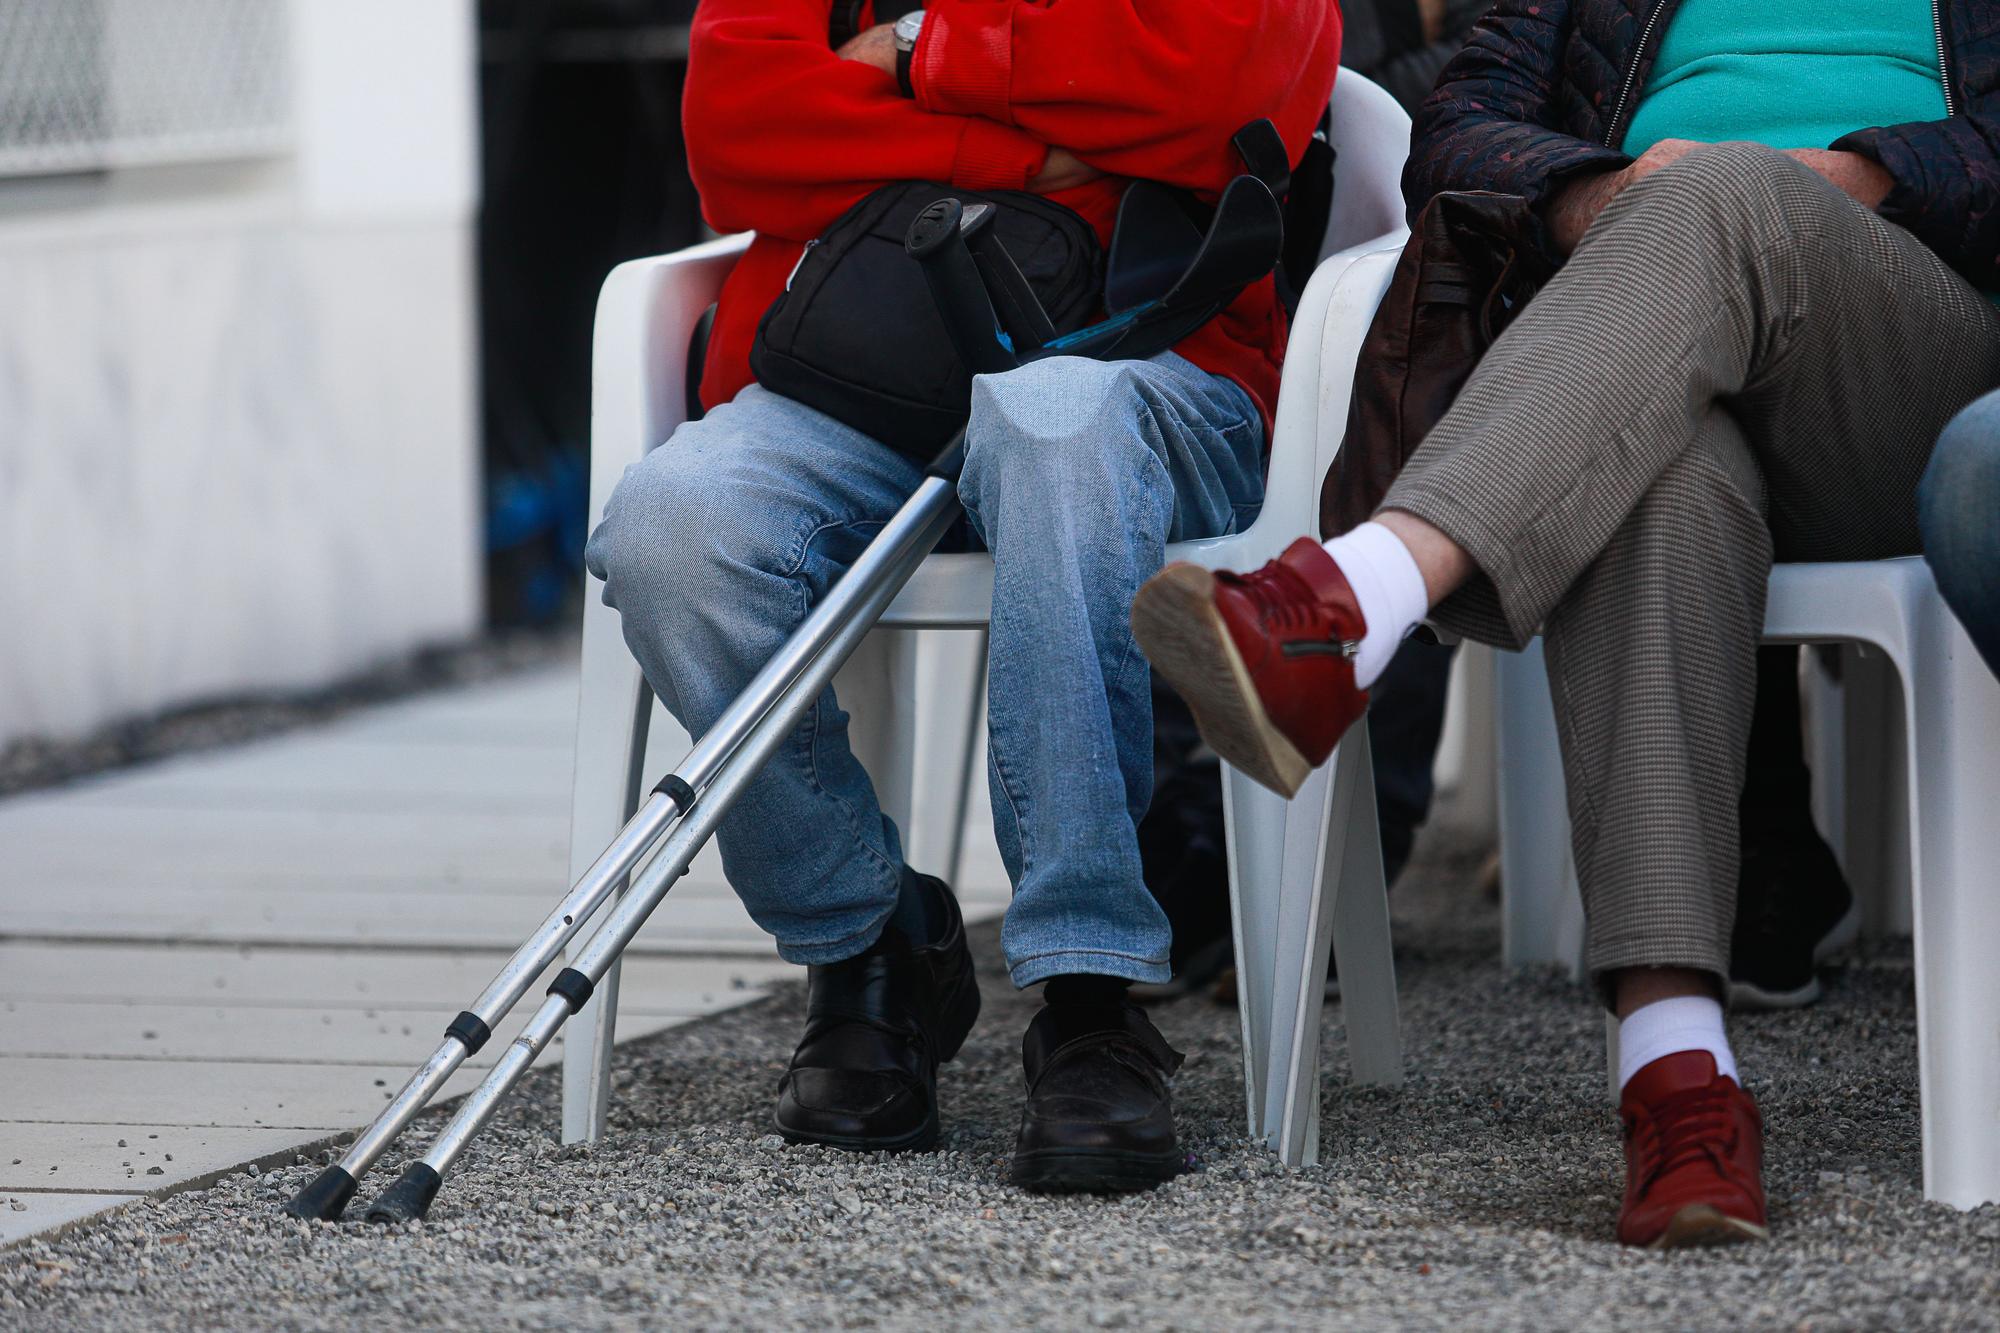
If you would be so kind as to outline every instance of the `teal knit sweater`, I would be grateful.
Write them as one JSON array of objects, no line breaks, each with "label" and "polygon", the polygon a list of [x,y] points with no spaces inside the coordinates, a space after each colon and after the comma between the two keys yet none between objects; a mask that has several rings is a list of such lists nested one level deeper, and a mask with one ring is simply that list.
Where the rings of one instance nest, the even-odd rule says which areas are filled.
[{"label": "teal knit sweater", "polygon": [[1683,0],[1659,40],[1658,57],[1629,126],[1623,150],[1636,157],[1661,139],[1749,140],[1777,148],[1824,148],[1853,129],[1943,118],[1945,110],[1930,0]]}]

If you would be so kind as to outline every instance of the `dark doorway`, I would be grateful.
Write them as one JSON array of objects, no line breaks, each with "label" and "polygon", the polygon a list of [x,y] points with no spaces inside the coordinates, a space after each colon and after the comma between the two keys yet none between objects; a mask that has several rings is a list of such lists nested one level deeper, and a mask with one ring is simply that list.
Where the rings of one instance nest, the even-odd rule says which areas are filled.
[{"label": "dark doorway", "polygon": [[581,550],[586,531],[591,324],[598,287],[607,271],[622,260],[679,248],[702,236],[698,203],[688,175],[679,119],[692,0],[482,0],[480,65],[482,192],[478,237],[489,622],[497,626],[550,624],[574,616],[580,593]]}]

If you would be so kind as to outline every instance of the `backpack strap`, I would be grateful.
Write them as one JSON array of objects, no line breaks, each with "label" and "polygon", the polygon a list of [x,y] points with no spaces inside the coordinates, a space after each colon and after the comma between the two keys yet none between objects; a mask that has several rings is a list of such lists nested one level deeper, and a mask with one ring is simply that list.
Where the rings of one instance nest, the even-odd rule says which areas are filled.
[{"label": "backpack strap", "polygon": [[1261,180],[1282,204],[1285,236],[1280,263],[1275,275],[1278,292],[1288,313],[1296,309],[1299,296],[1316,266],[1332,203],[1334,152],[1330,140],[1330,105],[1323,114],[1296,169],[1290,163],[1284,141],[1268,118],[1248,123],[1231,138],[1249,173]]},{"label": "backpack strap", "polygon": [[1294,311],[1301,293],[1316,267],[1329,220],[1335,185],[1336,152],[1331,143],[1331,107],[1327,107],[1293,175],[1289,194],[1283,197],[1285,208],[1285,241],[1278,271],[1278,290],[1288,312]]},{"label": "backpack strap", "polygon": [[835,51],[861,33],[863,12],[868,8],[869,0],[832,0],[829,22],[829,48]]}]

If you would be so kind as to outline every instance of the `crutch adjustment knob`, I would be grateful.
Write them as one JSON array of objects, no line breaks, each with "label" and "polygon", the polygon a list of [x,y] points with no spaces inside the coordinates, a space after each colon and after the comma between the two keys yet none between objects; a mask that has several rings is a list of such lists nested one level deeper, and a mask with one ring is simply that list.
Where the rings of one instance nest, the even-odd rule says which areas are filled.
[{"label": "crutch adjustment knob", "polygon": [[692,809],[697,796],[690,784],[676,774],[670,772],[659,781],[654,790],[658,794],[663,795],[673,802],[679,812],[684,816]]},{"label": "crutch adjustment knob", "polygon": [[357,1190],[357,1182],[342,1166],[334,1165],[328,1167],[289,1201],[281,1210],[288,1216],[302,1220],[337,1220]]},{"label": "crutch adjustment knob", "polygon": [[396,1224],[423,1219],[441,1187],[441,1178],[436,1170],[420,1160],[409,1167],[376,1201],[368,1210],[366,1217],[369,1222],[379,1224]]},{"label": "crutch adjustment knob", "polygon": [[446,1035],[459,1041],[465,1048],[468,1055],[475,1054],[487,1043],[491,1035],[490,1026],[472,1011],[461,1011],[446,1029]]},{"label": "crutch adjustment knob", "polygon": [[578,1012],[589,1000],[594,992],[594,983],[587,976],[573,968],[565,968],[551,983],[546,993],[564,998],[569,1005],[572,1013]]}]

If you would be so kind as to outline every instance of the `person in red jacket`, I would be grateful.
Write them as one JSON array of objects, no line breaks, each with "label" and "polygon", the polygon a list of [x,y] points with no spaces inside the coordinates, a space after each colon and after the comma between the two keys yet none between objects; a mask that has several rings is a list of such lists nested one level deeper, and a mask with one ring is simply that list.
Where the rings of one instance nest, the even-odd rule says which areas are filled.
[{"label": "person in red jacket", "polygon": [[[911,15],[883,0],[836,50],[827,0],[705,0],[693,26],[684,118],[691,170],[714,228],[757,233],[721,294],[701,385],[706,413],[626,473],[585,553],[658,697],[692,733],[704,732],[921,480],[921,466],[882,443],[753,381],[749,354],[759,319],[785,288],[805,246],[858,201],[893,181],[932,181],[971,191],[1030,190],[1077,211],[1106,242],[1126,184],[1147,178],[1213,199],[1240,170],[1230,137],[1249,120],[1271,118],[1297,162],[1330,96],[1341,41],[1337,0],[936,0]],[[1139,362],[1053,358],[975,381],[960,488],[971,535],[995,557],[989,688],[989,775],[998,841],[1016,891],[1002,939],[1015,985],[1048,984],[1023,1046],[1029,1093],[1013,1170],[1018,1184],[1044,1190],[1136,1190],[1171,1177],[1181,1164],[1165,1082],[1180,1059],[1124,993],[1130,982],[1166,980],[1171,932],[1144,884],[1135,829],[1153,788],[1149,671],[1133,640],[1126,607],[1172,541],[1229,533],[1250,522],[1262,503],[1262,456],[1284,348],[1285,314],[1267,278],[1173,351]],[[978,1011],[978,993],[957,907],[945,884],[912,870],[847,739],[845,719],[830,690],[724,820],[718,837],[729,881],[786,957],[811,969],[807,1029],[779,1089],[774,1125],[789,1140],[865,1151],[927,1148],[938,1136],[937,1066],[954,1055]]]}]

